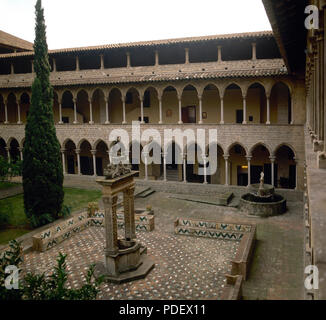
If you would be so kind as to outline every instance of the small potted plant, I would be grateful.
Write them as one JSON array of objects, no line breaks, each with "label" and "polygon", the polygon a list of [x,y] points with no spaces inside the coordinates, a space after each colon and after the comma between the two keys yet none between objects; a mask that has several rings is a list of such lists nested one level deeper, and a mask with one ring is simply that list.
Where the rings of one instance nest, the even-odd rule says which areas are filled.
[{"label": "small potted plant", "polygon": [[89,202],[88,205],[88,217],[92,217],[94,216],[96,211],[99,210],[99,206],[97,202]]},{"label": "small potted plant", "polygon": [[146,213],[152,215],[153,214],[152,205],[148,204],[146,207]]}]

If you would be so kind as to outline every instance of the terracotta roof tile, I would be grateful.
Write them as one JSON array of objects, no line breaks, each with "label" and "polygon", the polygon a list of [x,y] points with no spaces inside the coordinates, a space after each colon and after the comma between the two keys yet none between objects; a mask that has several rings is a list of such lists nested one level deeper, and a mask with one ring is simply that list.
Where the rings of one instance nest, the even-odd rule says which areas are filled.
[{"label": "terracotta roof tile", "polygon": [[33,50],[33,43],[31,43],[27,41],[14,36],[10,34],[0,30],[0,45],[4,45],[10,47],[20,49],[31,51]]},{"label": "terracotta roof tile", "polygon": [[[143,47],[150,46],[159,46],[175,44],[189,43],[206,41],[215,40],[240,39],[251,38],[255,38],[273,37],[273,31],[261,31],[259,32],[255,32],[239,33],[229,34],[215,35],[195,37],[191,37],[170,39],[149,41],[134,42],[114,44],[103,45],[97,46],[92,46],[73,48],[68,48],[52,50],[49,50],[49,54],[55,54],[75,52],[79,52],[110,49],[125,48]],[[19,56],[32,56],[34,52],[21,52],[23,53],[8,54],[4,54],[0,55],[0,58],[7,58]]]}]

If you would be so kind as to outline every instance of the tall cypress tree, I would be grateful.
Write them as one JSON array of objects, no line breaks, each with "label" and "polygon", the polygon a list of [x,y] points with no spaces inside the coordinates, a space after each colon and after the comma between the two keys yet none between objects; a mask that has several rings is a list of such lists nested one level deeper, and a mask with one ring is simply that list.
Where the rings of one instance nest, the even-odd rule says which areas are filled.
[{"label": "tall cypress tree", "polygon": [[25,142],[23,152],[23,180],[25,213],[34,226],[39,226],[58,218],[58,214],[61,210],[64,196],[63,187],[63,171],[60,154],[60,145],[56,135],[56,130],[54,125],[53,108],[53,89],[49,81],[50,71],[50,67],[48,55],[48,48],[46,38],[46,28],[41,0],[37,0],[36,7],[36,20],[34,48],[35,55],[34,60],[34,65],[36,76],[32,86],[32,95],[30,108],[25,129]]}]

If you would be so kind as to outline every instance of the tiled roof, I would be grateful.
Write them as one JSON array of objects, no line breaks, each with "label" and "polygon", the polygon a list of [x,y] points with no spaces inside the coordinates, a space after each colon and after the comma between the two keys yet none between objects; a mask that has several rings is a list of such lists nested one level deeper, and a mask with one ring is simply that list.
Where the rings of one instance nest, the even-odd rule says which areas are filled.
[{"label": "tiled roof", "polygon": [[22,39],[19,38],[0,30],[0,45],[4,45],[10,47],[20,49],[31,51],[33,50],[33,43],[31,43]]},{"label": "tiled roof", "polygon": [[[186,64],[167,66],[162,66],[123,68],[88,70],[61,72],[52,72],[50,78],[51,84],[55,86],[113,84],[148,82],[173,81],[183,80],[200,79],[242,78],[247,77],[275,76],[288,75],[287,70],[282,59],[271,59],[265,60],[260,59],[256,60],[234,61],[203,63]],[[16,74],[14,75],[7,75],[0,76],[0,88],[30,87],[33,80],[33,74],[24,74],[20,75]]]},{"label": "tiled roof", "polygon": [[[73,48],[58,49],[54,50],[49,50],[49,54],[55,54],[75,52],[79,52],[103,50],[107,49],[128,48],[142,47],[153,46],[161,46],[175,44],[182,44],[207,41],[216,40],[241,39],[252,38],[256,39],[258,38],[273,37],[273,31],[261,31],[257,32],[237,33],[231,34],[215,35],[195,37],[191,37],[171,39],[148,41],[134,42],[115,44],[102,45],[98,46],[93,46]],[[0,58],[6,58],[20,56],[32,56],[34,52],[24,52],[22,53],[8,54],[4,54],[0,55]]]}]

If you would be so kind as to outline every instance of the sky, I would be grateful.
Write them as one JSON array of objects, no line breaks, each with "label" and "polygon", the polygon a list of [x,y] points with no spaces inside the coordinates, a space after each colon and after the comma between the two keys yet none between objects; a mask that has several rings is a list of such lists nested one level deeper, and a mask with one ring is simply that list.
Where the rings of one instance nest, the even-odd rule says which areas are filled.
[{"label": "sky", "polygon": [[[166,0],[160,1],[152,0],[42,0],[47,28],[47,38],[49,49],[54,49],[141,41],[231,33],[272,30],[261,0]],[[30,42],[34,41],[35,11],[34,7],[37,0],[0,0],[0,29]]]}]

